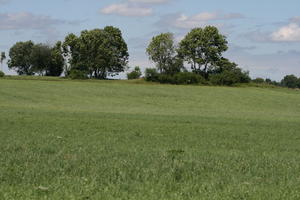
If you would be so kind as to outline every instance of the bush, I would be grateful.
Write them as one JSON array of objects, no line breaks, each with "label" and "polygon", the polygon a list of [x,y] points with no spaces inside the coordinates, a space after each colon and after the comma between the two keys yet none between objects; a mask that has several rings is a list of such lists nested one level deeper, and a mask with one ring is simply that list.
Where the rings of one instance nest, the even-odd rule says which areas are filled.
[{"label": "bush", "polygon": [[1,71],[0,72],[0,77],[4,77],[5,75],[5,73]]},{"label": "bush", "polygon": [[253,79],[252,82],[260,84],[264,83],[266,81],[262,78],[255,78],[257,79]]},{"label": "bush", "polygon": [[215,74],[210,76],[210,82],[215,85],[225,85],[230,86],[239,83],[249,83],[251,79],[250,78],[247,72],[242,72],[241,69],[237,68],[235,70],[229,71],[228,70],[221,72],[223,73]]},{"label": "bush", "polygon": [[159,80],[159,74],[156,69],[151,68],[147,68],[145,71],[145,80],[147,81],[158,82]]},{"label": "bush", "polygon": [[140,69],[137,65],[137,67],[135,67],[134,71],[131,72],[127,74],[127,76],[128,80],[137,79],[139,79],[140,78],[142,74]]},{"label": "bush", "polygon": [[292,75],[288,75],[286,76],[285,76],[283,80],[281,82],[282,86],[290,88],[295,88],[299,87],[300,83],[299,84],[299,80],[296,76]]},{"label": "bush", "polygon": [[176,84],[174,78],[174,76],[173,75],[165,74],[159,74],[158,78],[158,82],[165,84]]},{"label": "bush", "polygon": [[88,77],[86,72],[84,71],[79,70],[75,69],[74,69],[72,70],[71,70],[68,76],[69,78],[74,79],[87,79]]},{"label": "bush", "polygon": [[200,75],[190,72],[180,72],[176,74],[175,73],[173,80],[174,78],[174,83],[177,84],[204,84],[206,82],[204,78]]}]

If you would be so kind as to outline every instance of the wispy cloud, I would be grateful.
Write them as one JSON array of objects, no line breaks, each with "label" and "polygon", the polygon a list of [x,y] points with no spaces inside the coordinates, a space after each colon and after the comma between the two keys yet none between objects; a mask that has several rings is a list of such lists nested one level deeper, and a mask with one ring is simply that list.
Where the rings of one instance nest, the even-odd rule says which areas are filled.
[{"label": "wispy cloud", "polygon": [[296,16],[289,19],[285,22],[275,23],[272,24],[276,26],[276,29],[272,31],[268,30],[270,31],[263,30],[264,26],[260,26],[257,30],[248,32],[240,35],[243,37],[245,37],[255,42],[279,43],[281,43],[300,42],[300,16]]},{"label": "wispy cloud", "polygon": [[173,1],[171,0],[128,0],[121,3],[114,3],[107,6],[101,9],[100,11],[102,14],[106,14],[123,16],[136,17],[145,16],[149,16],[153,14],[153,8],[150,6],[157,4],[162,4],[167,3]]},{"label": "wispy cloud", "polygon": [[124,16],[147,16],[152,15],[153,11],[153,9],[148,7],[143,7],[139,5],[135,5],[127,3],[115,3],[117,4],[112,4],[100,10],[101,13],[104,14],[110,14]]},{"label": "wispy cloud", "polygon": [[237,13],[231,13],[211,12],[203,12],[195,15],[189,16],[182,14],[176,13],[178,14],[173,14],[167,15],[162,17],[158,24],[162,26],[168,25],[176,28],[187,29],[204,26],[209,24],[213,24],[217,26],[223,26],[224,21],[225,21],[244,18],[245,17],[241,14]]},{"label": "wispy cloud", "polygon": [[299,24],[295,23],[289,23],[288,25],[281,27],[270,35],[271,40],[277,42],[300,42],[300,28]]}]

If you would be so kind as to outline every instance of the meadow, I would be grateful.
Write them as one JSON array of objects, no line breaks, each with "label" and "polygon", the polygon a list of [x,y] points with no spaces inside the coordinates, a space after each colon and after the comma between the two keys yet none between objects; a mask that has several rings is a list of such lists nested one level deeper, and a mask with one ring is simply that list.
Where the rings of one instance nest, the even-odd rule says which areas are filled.
[{"label": "meadow", "polygon": [[55,79],[43,80],[14,80],[9,78],[0,80],[0,199],[6,200],[11,199],[33,200],[54,199],[74,199],[83,200],[88,199],[123,200],[127,199],[140,200],[233,200],[300,199],[300,91],[281,88],[190,86],[148,84],[139,84],[127,81],[75,81]]}]

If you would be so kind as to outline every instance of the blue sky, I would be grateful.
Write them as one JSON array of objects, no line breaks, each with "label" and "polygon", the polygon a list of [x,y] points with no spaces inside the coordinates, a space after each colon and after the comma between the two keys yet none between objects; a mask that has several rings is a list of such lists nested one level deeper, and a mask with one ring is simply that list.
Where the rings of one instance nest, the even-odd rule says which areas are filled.
[{"label": "blue sky", "polygon": [[[129,47],[130,59],[129,66],[139,65],[143,68],[155,66],[148,59],[145,53],[145,49],[151,38],[155,35],[162,32],[174,32],[177,43],[191,28],[212,25],[217,26],[223,34],[227,36],[230,47],[229,51],[225,53],[226,57],[237,63],[245,70],[249,70],[252,77],[261,77],[279,80],[286,74],[294,74],[300,77],[300,0],[254,0],[250,1],[242,0],[84,0],[0,0],[0,51],[8,51],[11,46],[18,41],[32,40],[36,42],[53,43],[58,40],[63,40],[68,33],[79,34],[81,30],[87,29],[102,28],[107,25],[112,25],[120,28]],[[13,73],[4,66],[5,73]]]}]

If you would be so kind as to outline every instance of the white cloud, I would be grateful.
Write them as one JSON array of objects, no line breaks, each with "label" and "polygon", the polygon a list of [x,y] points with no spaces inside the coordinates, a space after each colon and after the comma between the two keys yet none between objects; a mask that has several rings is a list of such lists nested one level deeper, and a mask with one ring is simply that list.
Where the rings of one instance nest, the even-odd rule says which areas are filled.
[{"label": "white cloud", "polygon": [[276,31],[271,34],[271,37],[272,41],[281,42],[300,42],[300,26],[296,23],[291,23],[287,25],[280,28]]},{"label": "white cloud", "polygon": [[58,19],[55,19],[48,16],[39,15],[35,15],[31,13],[27,12],[20,12],[16,13],[7,13],[1,14],[0,12],[0,30],[11,30],[32,29],[42,29],[47,28],[52,25],[54,25],[66,23],[66,21]]},{"label": "white cloud", "polygon": [[166,23],[174,27],[179,28],[188,29],[207,25],[213,22],[217,23],[214,25],[218,26],[222,26],[222,22],[220,21],[235,19],[243,18],[244,17],[240,14],[236,13],[232,13],[226,14],[214,12],[204,12],[192,16],[188,16],[183,14],[172,15],[168,16],[161,20],[160,25],[161,23],[166,24]]},{"label": "white cloud", "polygon": [[147,16],[152,15],[153,11],[152,8],[140,7],[142,6],[135,5],[131,5],[127,3],[120,3],[118,4],[112,4],[102,9],[101,8],[101,13],[106,14],[113,14],[123,16]]}]

